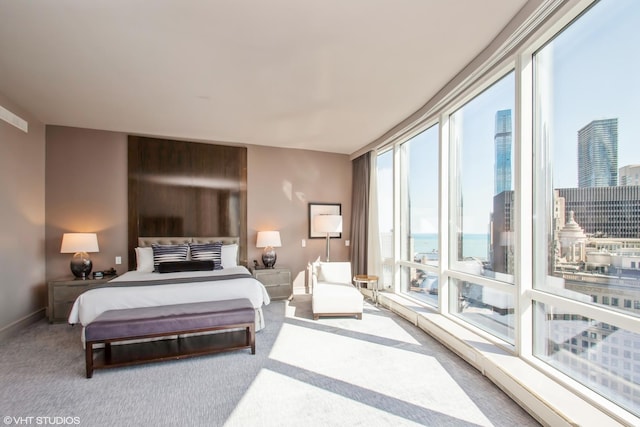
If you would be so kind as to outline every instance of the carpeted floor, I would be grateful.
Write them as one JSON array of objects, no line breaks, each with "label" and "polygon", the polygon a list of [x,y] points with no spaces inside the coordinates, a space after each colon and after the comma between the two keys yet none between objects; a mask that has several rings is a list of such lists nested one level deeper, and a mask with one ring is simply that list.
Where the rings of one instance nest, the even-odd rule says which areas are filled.
[{"label": "carpeted floor", "polygon": [[92,379],[85,379],[84,354],[80,341],[80,328],[62,324],[37,323],[0,345],[0,413],[5,425],[30,424],[49,425],[73,424],[85,426],[303,426],[392,426],[415,425],[440,426],[517,426],[538,425],[531,417],[481,374],[413,325],[385,310],[366,304],[363,320],[344,318],[324,318],[312,321],[309,295],[296,295],[292,302],[274,301],[264,309],[268,327],[256,334],[256,356],[246,350],[184,360],[97,371]]}]

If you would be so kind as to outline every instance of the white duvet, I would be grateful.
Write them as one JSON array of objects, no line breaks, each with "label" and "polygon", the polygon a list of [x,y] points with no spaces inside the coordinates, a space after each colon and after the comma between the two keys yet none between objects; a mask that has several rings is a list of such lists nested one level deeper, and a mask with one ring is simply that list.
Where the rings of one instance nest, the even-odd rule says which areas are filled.
[{"label": "white duvet", "polygon": [[[257,329],[264,327],[261,307],[270,303],[270,299],[264,286],[259,281],[252,277],[187,283],[134,286],[106,287],[91,289],[80,295],[76,300],[69,315],[68,321],[71,325],[80,323],[83,327],[90,323],[103,312],[114,309],[133,308],[228,299],[243,298],[249,299],[256,310]],[[134,271],[130,271],[113,279],[110,283],[191,277],[222,276],[230,274],[249,273],[245,267],[240,266],[221,270],[172,273],[150,273]]]}]

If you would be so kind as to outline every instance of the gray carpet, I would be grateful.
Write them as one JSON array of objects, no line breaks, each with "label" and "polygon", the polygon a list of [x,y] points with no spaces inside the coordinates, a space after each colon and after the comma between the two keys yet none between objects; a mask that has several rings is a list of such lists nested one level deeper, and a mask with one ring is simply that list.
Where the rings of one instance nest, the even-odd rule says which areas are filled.
[{"label": "gray carpet", "polygon": [[413,325],[385,310],[366,304],[363,320],[343,318],[324,318],[318,321],[311,320],[309,295],[297,295],[292,302],[276,301],[265,308],[267,327],[256,335],[257,351],[253,356],[246,350],[191,359],[96,371],[92,379],[85,379],[84,356],[79,337],[80,329],[62,324],[37,323],[0,345],[0,412],[5,424],[18,424],[4,417],[33,417],[31,425],[38,421],[62,424],[65,416],[67,422],[79,421],[82,426],[152,426],[169,425],[192,426],[391,426],[417,425],[440,426],[517,426],[538,425],[533,419],[481,374]]}]

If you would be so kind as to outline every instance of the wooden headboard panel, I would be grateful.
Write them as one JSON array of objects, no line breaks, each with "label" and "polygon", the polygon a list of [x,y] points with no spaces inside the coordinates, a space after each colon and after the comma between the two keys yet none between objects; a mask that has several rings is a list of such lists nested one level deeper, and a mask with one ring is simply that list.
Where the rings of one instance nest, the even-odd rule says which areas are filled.
[{"label": "wooden headboard panel", "polygon": [[[196,239],[227,242],[234,238],[239,247],[239,262],[245,265],[247,261],[247,148],[134,136],[128,136],[128,231],[129,269],[135,269],[135,247],[140,245],[139,239],[149,239],[147,236],[167,236],[150,238],[163,239],[165,243],[190,241]],[[233,238],[225,237],[192,237],[188,236],[238,236]]]}]

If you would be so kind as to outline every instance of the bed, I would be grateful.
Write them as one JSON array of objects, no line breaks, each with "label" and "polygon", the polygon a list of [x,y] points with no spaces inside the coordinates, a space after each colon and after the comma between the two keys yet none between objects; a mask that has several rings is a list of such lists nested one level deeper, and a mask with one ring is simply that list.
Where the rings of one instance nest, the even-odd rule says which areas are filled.
[{"label": "bed", "polygon": [[[138,239],[136,270],[127,272],[99,287],[90,289],[79,296],[74,303],[68,319],[69,324],[81,324],[83,328],[82,338],[84,342],[84,327],[105,311],[126,308],[135,308],[208,301],[215,301],[245,298],[250,300],[256,312],[256,331],[261,330],[265,325],[262,307],[270,303],[270,298],[264,286],[250,274],[246,267],[237,264],[237,238],[215,237],[183,237],[179,238],[161,237],[144,237]],[[164,246],[191,244],[192,249],[200,245],[221,241],[220,269],[215,270],[181,271],[162,273],[157,272],[159,263],[151,264],[155,261],[151,247],[155,244]],[[191,256],[197,255],[193,251]]]}]

